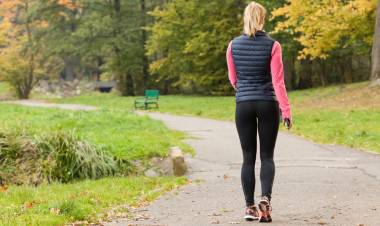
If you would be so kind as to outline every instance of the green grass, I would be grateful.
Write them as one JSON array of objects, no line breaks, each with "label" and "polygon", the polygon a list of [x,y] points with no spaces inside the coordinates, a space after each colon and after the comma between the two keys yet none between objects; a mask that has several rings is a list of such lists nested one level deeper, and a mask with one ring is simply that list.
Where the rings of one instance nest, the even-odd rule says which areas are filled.
[{"label": "green grass", "polygon": [[[147,156],[166,153],[168,147],[172,145],[182,145],[187,151],[192,150],[181,142],[185,134],[168,130],[162,123],[146,117],[142,117],[131,114],[135,97],[120,97],[115,94],[106,94],[94,93],[77,97],[62,99],[49,99],[53,102],[83,104],[97,106],[101,109],[93,112],[75,112],[52,109],[42,109],[0,104],[0,118],[3,127],[11,128],[18,127],[23,127],[38,133],[75,128],[85,139],[96,144],[105,145],[111,153],[120,157],[131,158],[143,158]],[[28,187],[11,187],[7,193],[0,193],[0,216],[2,220],[0,224],[19,225],[57,225],[67,222],[85,219],[96,220],[98,214],[104,213],[109,207],[125,203],[132,204],[146,195],[141,195],[143,191],[150,191],[153,187],[160,188],[171,187],[175,184],[181,184],[174,178],[158,178],[132,177],[130,178],[109,178],[96,181],[85,181],[64,185],[48,185],[36,188]],[[357,83],[343,86],[334,86],[289,92],[290,101],[292,106],[294,125],[291,132],[321,143],[335,143],[366,150],[371,150],[380,153],[380,88],[369,88],[368,83]],[[233,121],[235,105],[234,97],[212,97],[172,95],[160,97],[160,111],[176,114],[196,116]],[[53,208],[63,209],[59,214],[54,214]],[[32,208],[22,208],[33,202]],[[155,194],[151,196],[158,196],[159,192]]]},{"label": "green grass", "polygon": [[[101,217],[112,207],[125,204],[136,205],[152,200],[164,192],[174,187],[185,183],[187,179],[179,177],[162,177],[154,178],[139,176],[132,176],[121,178],[108,178],[92,181],[80,181],[69,184],[63,184],[43,185],[38,187],[16,186],[10,186],[7,192],[1,192],[2,188],[0,186],[0,225],[61,225],[72,222],[84,220],[95,221]],[[180,146],[186,152],[194,153],[192,149],[182,141],[186,137],[185,133],[170,130],[161,122],[145,116],[138,116],[132,113],[129,108],[122,107],[127,105],[122,99],[115,98],[115,102],[102,104],[115,105],[115,107],[107,108],[89,112],[27,107],[10,104],[0,103],[0,113],[1,129],[7,131],[17,129],[24,129],[30,134],[39,135],[56,131],[74,131],[85,140],[91,143],[104,146],[107,151],[120,158],[133,159],[148,159],[153,156],[166,156],[170,146]],[[93,103],[107,100],[94,97]]]},{"label": "green grass", "polygon": [[[22,226],[31,225],[35,226],[40,225],[46,225],[50,226],[59,225],[63,225],[67,223],[87,220],[85,221],[95,222],[99,219],[105,219],[111,207],[126,205],[137,206],[155,199],[163,193],[176,187],[188,183],[185,177],[149,177],[137,176],[139,177],[117,178],[109,178],[93,181],[89,180],[70,184],[61,184],[45,185],[38,187],[20,187],[12,186],[5,192],[0,192],[0,225],[18,225]],[[117,211],[127,211],[124,207]]]},{"label": "green grass", "polygon": [[192,148],[180,141],[187,136],[184,133],[170,130],[160,121],[151,119],[146,116],[138,116],[126,110],[120,109],[105,109],[93,111],[74,111],[40,108],[35,108],[6,104],[0,104],[0,120],[2,123],[1,127],[10,129],[16,127],[26,129],[29,133],[36,134],[47,133],[58,130],[73,130],[86,140],[92,143],[105,146],[112,154],[121,158],[136,159],[149,158],[153,156],[166,156],[169,148],[172,146],[179,146],[188,152],[192,152]]},{"label": "green grass", "polygon": [[[288,92],[292,108],[294,125],[291,132],[320,143],[331,143],[344,145],[359,149],[374,151],[380,153],[380,88],[370,88],[368,82],[363,82],[346,85],[339,85]],[[178,95],[168,95],[166,96],[160,96],[160,107],[159,111],[168,113],[184,115],[190,115],[215,119],[227,120],[234,121],[235,100],[233,96],[221,97],[188,96]],[[114,94],[95,94],[95,98],[89,95],[66,99],[56,100],[57,102],[88,104],[113,109],[118,108],[129,109],[133,107],[133,103],[134,97],[119,97]]]}]

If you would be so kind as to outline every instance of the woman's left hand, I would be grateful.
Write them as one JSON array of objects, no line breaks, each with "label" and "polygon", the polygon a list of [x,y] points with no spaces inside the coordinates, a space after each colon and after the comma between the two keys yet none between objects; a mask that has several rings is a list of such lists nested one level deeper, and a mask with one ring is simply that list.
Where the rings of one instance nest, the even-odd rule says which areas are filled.
[{"label": "woman's left hand", "polygon": [[290,130],[292,126],[292,120],[289,118],[284,118],[284,124],[288,130]]}]

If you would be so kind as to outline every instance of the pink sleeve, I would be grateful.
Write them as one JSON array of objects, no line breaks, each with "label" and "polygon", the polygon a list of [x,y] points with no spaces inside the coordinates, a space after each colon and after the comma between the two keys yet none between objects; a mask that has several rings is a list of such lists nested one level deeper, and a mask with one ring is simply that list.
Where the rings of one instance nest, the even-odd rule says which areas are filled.
[{"label": "pink sleeve", "polygon": [[235,86],[236,84],[236,71],[232,56],[231,45],[231,41],[228,46],[226,54],[228,70],[228,75],[231,85]]},{"label": "pink sleeve", "polygon": [[280,43],[276,41],[273,46],[272,49],[272,58],[270,68],[271,66],[272,80],[273,85],[275,92],[275,94],[279,103],[279,106],[281,110],[282,114],[282,118],[291,118],[291,111],[284,80],[284,72],[282,58],[282,52]]}]

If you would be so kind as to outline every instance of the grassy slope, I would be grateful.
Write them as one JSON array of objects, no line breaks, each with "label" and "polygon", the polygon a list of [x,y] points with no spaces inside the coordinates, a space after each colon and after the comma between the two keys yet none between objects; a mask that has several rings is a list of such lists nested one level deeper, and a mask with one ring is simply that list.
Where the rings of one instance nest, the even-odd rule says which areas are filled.
[{"label": "grassy slope", "polygon": [[[375,151],[380,153],[380,88],[370,88],[367,82],[353,84],[333,86],[289,92],[289,95],[293,113],[294,125],[292,132],[317,142],[326,143],[333,143],[345,145],[356,148]],[[161,96],[160,103],[160,111],[177,114],[192,115],[203,117],[226,120],[234,120],[234,107],[235,109],[234,97],[211,97],[170,95],[168,96]],[[89,96],[84,96],[61,100],[57,100],[60,102],[91,104],[104,107],[130,109],[133,105],[133,97],[119,97],[112,95],[97,94],[96,98]]]},{"label": "grassy slope", "polygon": [[290,94],[294,110],[295,124],[293,132],[304,137],[323,143],[333,143],[345,145],[364,150],[374,151],[380,153],[380,88],[369,87],[367,82],[342,86],[333,86],[325,88],[306,90],[308,91],[297,91]]}]

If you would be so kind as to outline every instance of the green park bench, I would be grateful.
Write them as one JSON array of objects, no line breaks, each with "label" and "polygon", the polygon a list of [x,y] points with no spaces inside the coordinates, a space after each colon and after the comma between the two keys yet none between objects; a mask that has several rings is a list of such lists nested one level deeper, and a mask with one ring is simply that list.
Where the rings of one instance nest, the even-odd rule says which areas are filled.
[{"label": "green park bench", "polygon": [[134,103],[135,109],[136,109],[139,107],[143,107],[144,109],[148,109],[149,105],[151,104],[156,106],[156,108],[160,107],[158,106],[159,94],[159,90],[145,90],[145,96],[141,98],[137,98]]}]

